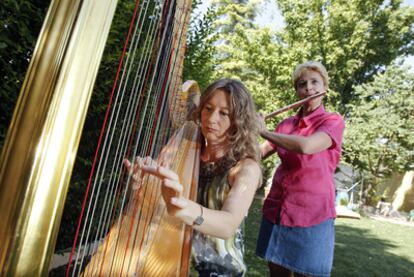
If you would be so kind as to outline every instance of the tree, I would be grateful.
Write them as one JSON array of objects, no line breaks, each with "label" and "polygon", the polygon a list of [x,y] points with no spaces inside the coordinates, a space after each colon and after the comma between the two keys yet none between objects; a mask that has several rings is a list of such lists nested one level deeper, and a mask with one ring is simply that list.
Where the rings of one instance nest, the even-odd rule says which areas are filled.
[{"label": "tree", "polygon": [[[348,111],[351,104],[358,100],[354,87],[372,81],[375,76],[383,72],[395,59],[413,53],[414,31],[414,8],[402,6],[402,1],[354,0],[347,1],[339,0],[314,0],[310,1],[290,0],[278,0],[277,3],[286,25],[278,31],[274,31],[267,28],[246,28],[237,30],[236,36],[232,36],[232,45],[237,45],[239,53],[237,57],[242,57],[244,64],[244,72],[249,71],[251,78],[246,78],[245,74],[243,79],[252,91],[258,107],[266,112],[268,112],[292,102],[296,99],[291,79],[291,75],[296,65],[307,60],[319,60],[327,67],[330,77],[330,91],[327,98],[326,105],[328,110],[338,110],[349,119],[353,117]],[[352,138],[348,138],[351,144],[357,144]],[[389,160],[383,160],[381,164],[384,165]],[[352,162],[358,161],[346,158]],[[275,124],[271,122],[269,127]]]},{"label": "tree", "polygon": [[347,106],[349,115],[347,120],[343,152],[343,159],[351,164],[360,172],[365,184],[369,184],[374,191],[378,184],[395,172],[403,172],[414,169],[414,139],[412,135],[414,131],[414,80],[414,74],[409,72],[408,68],[394,64],[386,68],[385,72],[376,74],[371,82],[356,87],[354,93],[356,97],[353,103]]},{"label": "tree", "polygon": [[248,30],[244,34],[245,43],[241,44],[249,67],[261,74],[270,86],[270,92],[274,89],[279,91],[289,100],[293,98],[282,91],[291,91],[290,75],[295,65],[306,60],[317,60],[322,62],[327,68],[330,75],[332,92],[329,98],[330,104],[336,106],[342,113],[346,113],[346,105],[354,100],[353,87],[371,80],[375,74],[383,71],[385,67],[397,58],[414,53],[414,8],[403,6],[400,1],[356,0],[345,1],[341,0],[315,0],[311,1],[289,0],[278,0],[277,3],[287,25],[277,33],[267,29],[261,29],[256,31]]},{"label": "tree", "polygon": [[258,11],[258,4],[262,2],[259,0],[254,1],[238,0],[214,0],[212,3],[212,7],[217,10],[218,18],[215,22],[215,27],[219,35],[219,38],[216,42],[216,50],[215,57],[217,66],[215,78],[230,77],[237,77],[243,79],[249,75],[248,67],[243,56],[244,55],[237,43],[237,38],[243,30],[255,28],[254,21]]},{"label": "tree", "polygon": [[187,36],[187,42],[183,73],[183,80],[195,80],[199,84],[200,88],[205,88],[208,84],[212,82],[216,65],[215,63],[214,56],[215,48],[214,43],[217,39],[217,34],[214,26],[214,22],[217,18],[217,13],[213,8],[209,7],[204,15],[200,19],[200,13],[195,11],[197,7],[201,2],[201,0],[193,1],[192,5],[193,12],[191,16],[190,24]]}]

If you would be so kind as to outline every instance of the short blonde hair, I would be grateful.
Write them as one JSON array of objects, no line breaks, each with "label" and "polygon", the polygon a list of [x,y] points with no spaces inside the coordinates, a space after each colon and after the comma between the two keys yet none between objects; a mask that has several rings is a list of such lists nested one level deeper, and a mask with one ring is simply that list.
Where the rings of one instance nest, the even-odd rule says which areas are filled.
[{"label": "short blonde hair", "polygon": [[329,77],[326,69],[320,62],[314,61],[307,61],[307,62],[297,65],[292,75],[292,79],[295,90],[297,89],[297,83],[299,80],[303,75],[305,73],[308,71],[313,71],[318,72],[321,76],[323,80],[325,88],[328,89],[329,85]]}]

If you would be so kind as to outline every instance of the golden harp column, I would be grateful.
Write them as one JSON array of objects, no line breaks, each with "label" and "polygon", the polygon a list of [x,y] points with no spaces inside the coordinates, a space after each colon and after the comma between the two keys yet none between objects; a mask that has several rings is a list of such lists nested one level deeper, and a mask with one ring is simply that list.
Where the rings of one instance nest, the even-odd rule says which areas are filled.
[{"label": "golden harp column", "polygon": [[92,90],[116,6],[117,0],[52,0],[24,81],[2,152],[0,162],[0,217],[2,221],[0,225],[0,267],[2,276],[46,276],[54,248],[73,165]]}]

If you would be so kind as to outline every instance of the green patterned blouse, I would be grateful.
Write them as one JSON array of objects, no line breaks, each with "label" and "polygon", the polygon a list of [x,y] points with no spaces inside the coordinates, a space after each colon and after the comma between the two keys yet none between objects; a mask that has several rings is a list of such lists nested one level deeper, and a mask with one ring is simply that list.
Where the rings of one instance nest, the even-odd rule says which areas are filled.
[{"label": "green patterned blouse", "polygon": [[[200,276],[243,276],[246,271],[246,267],[243,260],[244,251],[243,232],[242,226],[240,226],[232,237],[225,240],[203,234],[194,230],[192,241],[192,272],[197,271]],[[200,172],[198,190],[198,203],[210,209],[219,210],[221,209],[230,189],[228,178],[229,170],[233,167],[235,163],[223,158],[214,163],[209,163],[201,162],[200,167]]]}]

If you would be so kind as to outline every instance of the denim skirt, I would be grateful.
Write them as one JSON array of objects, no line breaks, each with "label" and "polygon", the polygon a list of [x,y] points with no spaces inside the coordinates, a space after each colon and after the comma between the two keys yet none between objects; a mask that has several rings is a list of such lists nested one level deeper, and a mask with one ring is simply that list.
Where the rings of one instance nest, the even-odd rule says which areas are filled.
[{"label": "denim skirt", "polygon": [[334,223],[334,219],[328,219],[319,224],[308,227],[293,227],[283,226],[279,224],[274,224],[263,217],[258,238],[256,250],[256,254],[267,261],[281,266],[295,272],[306,275],[313,276],[330,276],[333,261],[335,236]]}]

